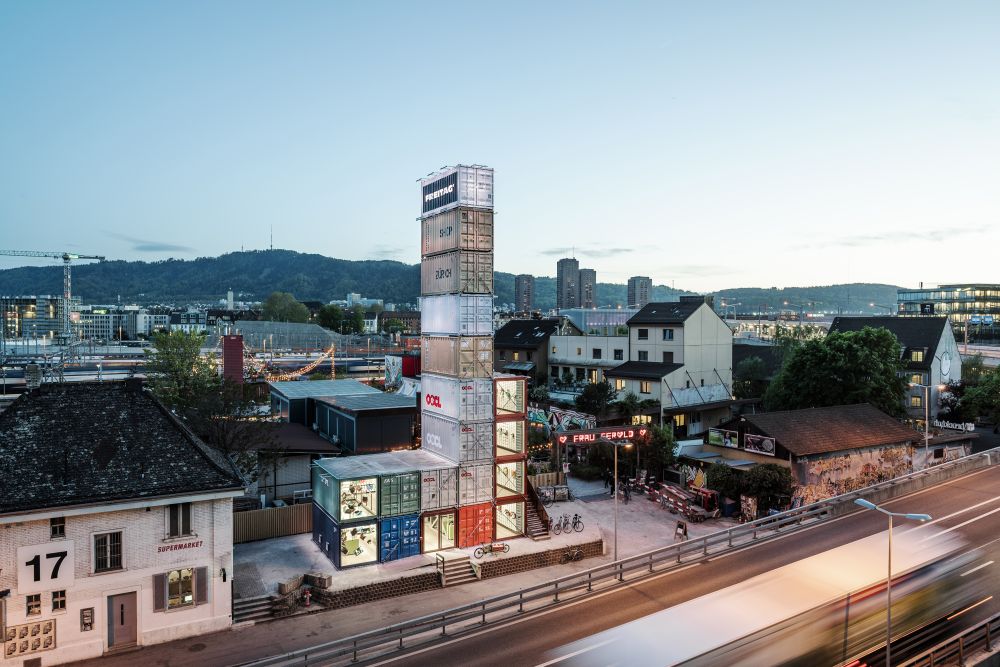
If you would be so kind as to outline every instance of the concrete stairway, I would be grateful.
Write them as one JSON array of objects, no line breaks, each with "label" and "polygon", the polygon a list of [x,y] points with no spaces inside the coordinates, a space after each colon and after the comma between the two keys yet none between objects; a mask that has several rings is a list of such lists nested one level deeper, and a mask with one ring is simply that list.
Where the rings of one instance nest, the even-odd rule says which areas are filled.
[{"label": "concrete stairway", "polygon": [[244,599],[237,599],[233,601],[233,624],[272,618],[271,609],[273,596],[267,595]]},{"label": "concrete stairway", "polygon": [[536,508],[529,499],[525,504],[525,519],[526,535],[535,541],[545,540],[550,539],[547,523],[541,519]]},{"label": "concrete stairway", "polygon": [[443,569],[442,586],[447,587],[476,581],[478,580],[468,555],[448,557],[443,564]]}]

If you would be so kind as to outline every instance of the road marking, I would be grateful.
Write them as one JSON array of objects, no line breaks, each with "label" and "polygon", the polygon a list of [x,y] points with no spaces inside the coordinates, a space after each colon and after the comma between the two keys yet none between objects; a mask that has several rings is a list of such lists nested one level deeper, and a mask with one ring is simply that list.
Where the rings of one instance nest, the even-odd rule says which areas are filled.
[{"label": "road marking", "polygon": [[970,574],[988,566],[995,562],[991,560],[978,566],[961,574],[960,577],[964,577]]},{"label": "road marking", "polygon": [[548,667],[557,663],[605,645],[613,642],[615,639],[609,639],[599,643],[553,659],[535,666],[536,667]]},{"label": "road marking", "polygon": [[920,525],[925,526],[929,526],[954,517],[967,512],[977,509],[982,506],[1000,500],[1000,495],[991,498],[955,512],[923,524]]},{"label": "road marking", "polygon": [[955,526],[946,529],[934,534],[928,536],[919,541],[923,542],[941,536],[996,513],[1000,511],[1000,507],[972,518]]}]

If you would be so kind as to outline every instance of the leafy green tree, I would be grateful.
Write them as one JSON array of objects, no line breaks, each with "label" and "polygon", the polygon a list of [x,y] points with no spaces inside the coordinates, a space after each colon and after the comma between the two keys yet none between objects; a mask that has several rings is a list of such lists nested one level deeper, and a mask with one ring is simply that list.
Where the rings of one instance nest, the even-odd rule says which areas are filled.
[{"label": "leafy green tree", "polygon": [[743,477],[745,473],[738,471],[727,465],[720,463],[712,463],[706,471],[706,483],[709,489],[717,491],[720,495],[738,501],[743,491]]},{"label": "leafy green tree", "polygon": [[[203,441],[229,457],[240,469],[249,481],[257,480],[261,448],[271,453],[265,456],[279,456],[272,432],[272,426],[261,418],[257,405],[244,394],[243,387],[223,380],[211,359],[201,354],[203,336],[176,331],[169,333],[158,333],[153,336],[153,347],[147,351],[146,376],[153,394],[163,403]],[[268,462],[271,469],[277,465],[277,460]]]},{"label": "leafy green tree", "polygon": [[530,401],[537,403],[543,403],[549,401],[549,393],[547,387],[540,383],[532,388],[529,394]]},{"label": "leafy green tree", "polygon": [[648,437],[637,441],[640,460],[645,462],[646,469],[652,474],[656,475],[662,481],[664,469],[673,466],[676,462],[676,449],[677,445],[672,428],[650,425]]},{"label": "leafy green tree", "polygon": [[765,407],[769,410],[785,410],[853,404],[867,402],[887,413],[898,416],[904,412],[902,402],[906,384],[899,374],[903,367],[900,344],[894,335],[886,329],[866,327],[858,332],[833,332],[824,338],[809,340],[794,350],[784,360],[781,370],[766,391],[764,398]]},{"label": "leafy green tree", "polygon": [[621,415],[626,418],[626,423],[631,423],[631,418],[640,413],[641,404],[640,400],[634,392],[628,391],[615,403]]},{"label": "leafy green tree", "polygon": [[739,362],[733,372],[733,385],[734,394],[737,399],[758,398],[762,396],[767,386],[767,376],[764,362],[759,356],[751,356]]},{"label": "leafy green tree", "polygon": [[309,312],[307,307],[296,300],[292,294],[287,292],[272,292],[262,306],[262,316],[263,320],[298,323],[306,323],[309,319]]},{"label": "leafy green tree", "polygon": [[792,488],[792,481],[790,469],[776,464],[758,464],[745,473],[743,492],[758,499],[758,505],[760,509],[785,506],[790,499]]},{"label": "leafy green tree", "polygon": [[383,332],[390,333],[397,333],[402,331],[406,328],[404,324],[399,318],[392,318],[383,321],[381,328]]},{"label": "leafy green tree", "polygon": [[364,319],[365,311],[363,307],[359,306],[355,306],[345,314],[344,325],[345,329],[345,333],[360,334],[364,333]]},{"label": "leafy green tree", "polygon": [[962,360],[962,381],[965,386],[973,386],[977,384],[989,373],[989,369],[985,365],[982,354],[977,353]]},{"label": "leafy green tree", "polygon": [[962,400],[963,406],[963,413],[967,419],[973,420],[981,417],[994,424],[994,433],[1000,428],[1000,369],[992,369],[983,376],[976,385],[967,388]]},{"label": "leafy green tree", "polygon": [[607,380],[602,382],[586,384],[581,394],[577,396],[575,400],[576,406],[580,411],[595,415],[601,415],[606,411],[610,403],[614,400],[618,392]]},{"label": "leafy green tree", "polygon": [[332,304],[322,306],[317,315],[317,322],[323,327],[335,331],[339,331],[344,318],[344,311],[339,306]]}]

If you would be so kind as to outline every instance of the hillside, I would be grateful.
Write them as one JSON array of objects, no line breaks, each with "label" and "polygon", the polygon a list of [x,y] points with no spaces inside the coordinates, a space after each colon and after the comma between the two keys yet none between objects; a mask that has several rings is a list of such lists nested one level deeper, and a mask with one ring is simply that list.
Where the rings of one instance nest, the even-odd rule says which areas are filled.
[{"label": "hillside", "polygon": [[[231,288],[241,300],[263,300],[271,291],[289,291],[299,299],[327,301],[344,298],[349,291],[395,303],[415,303],[419,295],[419,266],[392,261],[350,261],[284,250],[233,252],[218,257],[150,262],[111,261],[73,266],[73,292],[86,303],[129,303],[150,304],[165,303],[180,304],[219,301]],[[889,285],[854,284],[780,289],[738,288],[723,290],[715,295],[729,303],[740,303],[739,312],[754,312],[763,308],[795,310],[800,303],[808,310],[875,312],[868,304],[895,304],[897,287]],[[0,270],[0,294],[10,295],[62,293],[62,266],[28,267]],[[536,277],[536,307],[545,311],[555,306],[555,278]],[[597,292],[600,304],[625,304],[626,285],[598,283]],[[499,272],[495,273],[495,287],[498,303],[513,303],[514,274]],[[687,292],[660,285],[654,287],[654,300],[672,300]]]}]

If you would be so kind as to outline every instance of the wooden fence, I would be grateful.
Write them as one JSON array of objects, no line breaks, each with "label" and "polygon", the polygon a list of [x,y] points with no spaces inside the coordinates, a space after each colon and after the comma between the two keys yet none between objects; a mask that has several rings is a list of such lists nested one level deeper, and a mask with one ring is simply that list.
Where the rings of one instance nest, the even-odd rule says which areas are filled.
[{"label": "wooden fence", "polygon": [[529,475],[528,478],[530,482],[536,489],[543,486],[564,485],[566,482],[564,473],[559,472],[557,473],[545,473],[537,475]]},{"label": "wooden fence", "polygon": [[234,544],[304,533],[310,533],[312,529],[312,503],[303,503],[284,507],[234,512]]}]

